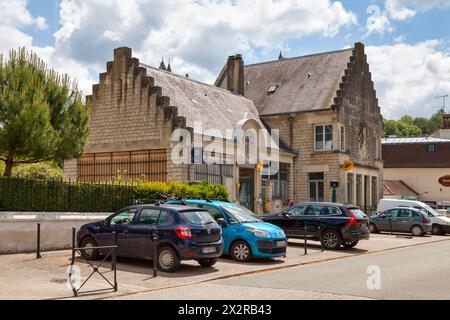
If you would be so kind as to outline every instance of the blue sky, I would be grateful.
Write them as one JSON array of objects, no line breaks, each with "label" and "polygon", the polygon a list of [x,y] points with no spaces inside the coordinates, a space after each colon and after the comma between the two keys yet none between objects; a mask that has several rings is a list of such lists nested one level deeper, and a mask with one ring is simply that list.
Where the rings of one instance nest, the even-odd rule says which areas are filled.
[{"label": "blue sky", "polygon": [[397,118],[404,114],[430,116],[442,103],[436,96],[450,93],[450,0],[343,0],[339,1],[323,0],[246,0],[220,1],[200,0],[196,1],[178,0],[0,0],[0,51],[5,52],[17,46],[25,46],[36,52],[52,67],[61,72],[65,72],[78,81],[80,87],[87,95],[110,59],[114,48],[123,45],[132,47],[134,55],[150,65],[158,65],[162,57],[171,60],[174,72],[181,74],[189,73],[194,78],[211,84],[230,54],[242,53],[247,64],[275,59],[280,49],[288,57],[346,48],[361,40],[365,45],[383,115],[387,118]]}]

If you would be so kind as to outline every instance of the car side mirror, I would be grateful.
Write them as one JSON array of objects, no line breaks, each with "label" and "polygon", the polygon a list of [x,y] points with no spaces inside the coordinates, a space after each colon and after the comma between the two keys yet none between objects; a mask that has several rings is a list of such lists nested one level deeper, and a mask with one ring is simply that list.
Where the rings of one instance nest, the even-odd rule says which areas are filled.
[{"label": "car side mirror", "polygon": [[228,224],[224,218],[219,218],[218,220],[217,218],[217,223],[223,228],[227,228],[228,226]]},{"label": "car side mirror", "polygon": [[289,218],[290,216],[288,212],[286,211],[282,213],[282,216],[285,218]]},{"label": "car side mirror", "polygon": [[381,214],[380,216],[383,220],[384,219],[387,217],[385,214]]}]

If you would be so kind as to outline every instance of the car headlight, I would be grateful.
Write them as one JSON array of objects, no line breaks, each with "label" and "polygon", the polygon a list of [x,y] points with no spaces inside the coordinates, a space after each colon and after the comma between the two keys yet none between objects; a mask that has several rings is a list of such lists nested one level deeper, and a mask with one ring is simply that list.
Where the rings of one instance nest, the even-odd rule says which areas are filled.
[{"label": "car headlight", "polygon": [[252,233],[257,237],[263,238],[267,238],[271,236],[270,235],[268,232],[254,229],[248,228],[246,230]]},{"label": "car headlight", "polygon": [[286,235],[284,231],[282,230],[278,230],[280,231],[277,231],[278,236],[281,237],[286,237]]}]

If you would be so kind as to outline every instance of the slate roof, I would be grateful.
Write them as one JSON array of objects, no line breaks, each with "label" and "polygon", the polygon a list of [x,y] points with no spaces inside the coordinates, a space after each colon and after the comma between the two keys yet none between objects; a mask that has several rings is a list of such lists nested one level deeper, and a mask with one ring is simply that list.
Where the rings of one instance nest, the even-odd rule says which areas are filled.
[{"label": "slate roof", "polygon": [[[348,64],[353,53],[353,48],[344,50],[328,52],[249,65],[245,66],[245,96],[253,100],[260,115],[283,114],[283,113],[313,111],[330,108]],[[226,64],[216,82],[216,86],[226,88],[227,83],[226,76]],[[279,85],[275,93],[268,94],[269,87]]]},{"label": "slate roof", "polygon": [[417,144],[436,143],[450,143],[450,139],[437,138],[433,137],[409,137],[407,138],[396,137],[392,138],[388,138],[382,139],[382,144],[386,145],[391,144]]},{"label": "slate roof", "polygon": [[227,129],[233,130],[238,122],[244,118],[256,120],[263,127],[264,127],[259,118],[257,110],[252,100],[242,96],[232,93],[227,90],[203,83],[143,64],[139,65],[147,69],[147,76],[154,77],[155,85],[162,87],[162,95],[170,97],[170,105],[178,108],[178,115],[186,117],[186,127],[194,127],[194,121],[202,121],[204,130],[215,128],[221,130],[222,134],[225,134]]},{"label": "slate roof", "polygon": [[420,196],[419,194],[402,181],[388,180],[384,180],[383,183],[384,195],[387,196]]}]

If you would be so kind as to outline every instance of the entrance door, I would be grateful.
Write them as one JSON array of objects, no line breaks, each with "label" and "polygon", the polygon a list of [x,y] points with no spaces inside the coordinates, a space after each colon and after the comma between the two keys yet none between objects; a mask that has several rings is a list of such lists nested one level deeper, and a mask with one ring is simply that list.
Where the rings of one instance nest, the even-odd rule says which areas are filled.
[{"label": "entrance door", "polygon": [[252,211],[254,211],[254,183],[253,170],[247,169],[240,169],[240,187],[239,196],[240,204],[245,207]]}]

